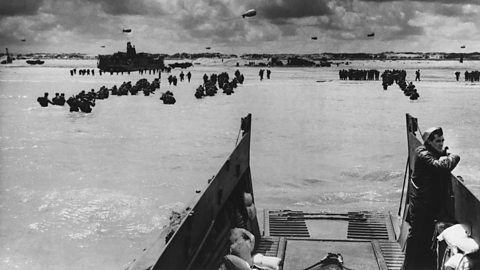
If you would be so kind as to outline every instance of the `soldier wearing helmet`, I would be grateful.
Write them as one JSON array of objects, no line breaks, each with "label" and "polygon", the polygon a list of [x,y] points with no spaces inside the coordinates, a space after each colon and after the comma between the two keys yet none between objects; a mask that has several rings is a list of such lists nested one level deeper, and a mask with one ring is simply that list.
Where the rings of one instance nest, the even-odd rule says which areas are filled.
[{"label": "soldier wearing helmet", "polygon": [[450,173],[456,166],[461,158],[457,155],[447,153],[444,143],[443,130],[439,127],[435,127],[427,130],[421,135],[425,145],[418,146],[415,152],[416,157],[408,194],[410,202],[408,213],[408,220],[411,226],[407,240],[406,257],[403,268],[404,270],[417,269],[434,269],[435,263],[435,253],[431,250],[432,238],[434,233],[435,221],[441,220],[445,221],[444,213],[446,202],[442,200],[442,195],[448,189],[446,189]]}]

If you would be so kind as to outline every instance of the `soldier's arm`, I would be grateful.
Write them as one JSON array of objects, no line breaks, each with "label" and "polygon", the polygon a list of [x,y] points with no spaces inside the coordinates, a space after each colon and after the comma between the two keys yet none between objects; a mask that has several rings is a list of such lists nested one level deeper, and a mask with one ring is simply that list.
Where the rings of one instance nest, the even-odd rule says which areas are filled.
[{"label": "soldier's arm", "polygon": [[418,156],[419,160],[420,159],[426,164],[433,169],[444,169],[453,170],[459,162],[461,157],[457,156],[459,155],[451,154],[447,156],[443,156],[439,159],[437,159],[425,150],[421,151],[419,151]]}]

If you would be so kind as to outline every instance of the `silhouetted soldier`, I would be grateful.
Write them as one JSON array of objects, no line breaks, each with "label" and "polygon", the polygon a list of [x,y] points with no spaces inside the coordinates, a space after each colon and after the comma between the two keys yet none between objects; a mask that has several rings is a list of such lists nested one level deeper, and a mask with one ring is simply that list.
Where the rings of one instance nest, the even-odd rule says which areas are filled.
[{"label": "silhouetted soldier", "polygon": [[418,70],[414,73],[416,73],[416,76],[415,81],[418,81],[416,80],[420,81],[420,70]]},{"label": "silhouetted soldier", "polygon": [[87,99],[79,99],[78,102],[79,100],[78,106],[82,112],[86,113],[90,113],[92,110],[92,108],[90,108],[95,106],[95,100],[91,101]]},{"label": "silhouetted soldier", "polygon": [[55,105],[61,105],[58,103],[60,98],[59,93],[55,93],[55,97],[53,98],[52,99],[52,103]]},{"label": "silhouetted soldier", "polygon": [[71,97],[66,101],[67,103],[70,107],[70,112],[78,112],[79,110],[79,99],[74,96]]},{"label": "silhouetted soldier", "polygon": [[64,106],[65,102],[66,102],[65,98],[65,94],[63,93],[62,92],[58,100],[57,101],[57,105]]},{"label": "silhouetted soldier", "polygon": [[46,92],[43,97],[38,97],[37,100],[42,107],[47,107],[49,103],[53,105],[54,105],[54,103],[48,99],[48,93]]}]

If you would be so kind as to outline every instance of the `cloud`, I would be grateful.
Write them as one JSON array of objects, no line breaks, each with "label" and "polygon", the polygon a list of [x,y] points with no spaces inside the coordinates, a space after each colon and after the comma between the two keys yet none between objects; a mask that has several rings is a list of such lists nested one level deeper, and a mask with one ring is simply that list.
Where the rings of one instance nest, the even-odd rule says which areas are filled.
[{"label": "cloud", "polygon": [[[446,4],[473,4],[480,5],[480,2],[475,2],[471,0],[410,0],[413,2],[420,2],[418,3],[427,2],[441,4],[441,3]],[[360,0],[358,1],[369,2],[385,3],[392,2],[407,2],[404,0]]]},{"label": "cloud", "polygon": [[386,33],[383,38],[385,40],[405,40],[406,37],[423,35],[425,32],[423,27],[408,25],[409,24],[396,28],[394,28],[387,32]]},{"label": "cloud", "polygon": [[0,2],[0,16],[10,16],[27,15],[31,15],[36,14],[39,9],[43,4],[44,0],[4,0]]},{"label": "cloud", "polygon": [[301,18],[305,17],[326,15],[331,13],[330,8],[324,0],[304,0],[300,1],[296,0],[277,0],[275,1],[267,0],[253,2],[258,6],[256,8],[259,15],[273,21],[278,20],[282,21],[287,19],[294,18]]},{"label": "cloud", "polygon": [[101,8],[105,13],[113,15],[161,15],[165,13],[160,2],[151,0],[134,1],[130,0],[87,0],[91,3],[100,5]]},{"label": "cloud", "polygon": [[431,4],[431,9],[424,10],[429,13],[443,16],[448,17],[454,17],[459,19],[465,21],[479,22],[478,18],[480,17],[480,6],[474,5],[461,5],[463,6],[452,4]]},{"label": "cloud", "polygon": [[465,11],[464,10],[462,6],[454,5],[450,5],[443,4],[439,5],[434,5],[434,8],[432,13],[441,15],[449,17],[460,17],[466,15],[467,12]]},{"label": "cloud", "polygon": [[13,43],[18,43],[25,37],[20,33],[23,33],[26,29],[23,23],[20,19],[16,17],[13,17],[8,20],[5,19],[0,21],[0,29],[9,29],[9,31],[0,31],[0,40],[1,42],[6,44]]},{"label": "cloud", "polygon": [[190,37],[211,42],[220,42],[232,39],[239,35],[244,35],[246,31],[244,23],[233,11],[225,1],[214,0],[210,1],[194,1],[180,0],[169,6],[169,14],[168,18],[165,22],[177,32],[179,37],[186,39]]},{"label": "cloud", "polygon": [[375,40],[384,40],[389,39],[395,34],[399,38],[404,38],[409,35],[415,35],[422,32],[421,27],[413,27],[410,22],[411,18],[415,17],[415,13],[411,11],[411,6],[407,3],[393,2],[376,5],[373,9],[373,4],[362,1],[340,1],[330,5],[331,14],[316,18],[316,24],[312,24],[312,29],[320,29],[324,39],[326,38],[334,41],[357,41],[362,42],[368,39],[367,34],[374,32],[376,33]]},{"label": "cloud", "polygon": [[[480,6],[464,0],[441,0],[442,5],[432,0],[405,1],[401,0],[204,0],[196,1],[182,0],[8,0],[0,2],[0,46],[16,48],[31,46],[32,50],[38,45],[51,50],[82,51],[90,50],[98,54],[99,43],[124,50],[124,44],[128,38],[142,51],[159,52],[192,51],[209,46],[213,48],[227,48],[230,53],[234,48],[260,49],[265,51],[284,48],[285,52],[323,48],[358,48],[362,50],[371,50],[393,44],[401,44],[406,48],[414,43],[419,47],[448,46],[431,42],[436,39],[441,40],[441,34],[458,32],[454,27],[462,25],[462,32],[469,33],[468,40],[479,40],[473,35],[480,30]],[[257,16],[242,19],[241,14],[252,7],[257,10]],[[122,28],[131,28],[133,33],[125,34],[121,32]],[[319,36],[316,44],[310,40],[310,36]],[[375,38],[368,38],[367,33],[375,32]],[[20,42],[25,37],[29,42]]]}]

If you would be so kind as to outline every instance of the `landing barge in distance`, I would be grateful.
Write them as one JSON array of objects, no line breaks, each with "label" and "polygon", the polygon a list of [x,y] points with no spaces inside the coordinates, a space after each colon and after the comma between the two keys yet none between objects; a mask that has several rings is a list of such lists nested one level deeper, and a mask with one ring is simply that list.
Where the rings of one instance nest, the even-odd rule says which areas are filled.
[{"label": "landing barge in distance", "polygon": [[127,42],[127,48],[126,52],[118,52],[111,55],[98,55],[98,63],[97,68],[105,72],[125,72],[145,70],[162,70],[164,67],[164,61],[163,57],[146,53],[137,53],[135,47],[130,43],[132,42]]}]

